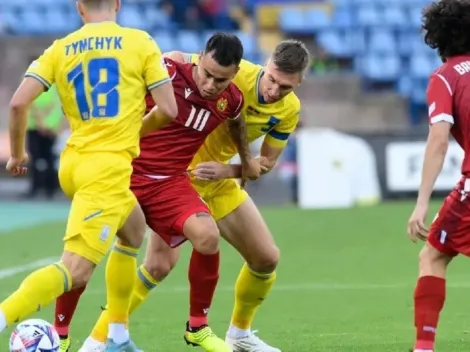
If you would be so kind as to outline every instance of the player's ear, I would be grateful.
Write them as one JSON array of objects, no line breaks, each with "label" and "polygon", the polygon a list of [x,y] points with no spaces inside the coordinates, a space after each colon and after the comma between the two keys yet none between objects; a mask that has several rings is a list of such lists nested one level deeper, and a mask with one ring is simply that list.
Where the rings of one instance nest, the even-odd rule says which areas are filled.
[{"label": "player's ear", "polygon": [[76,7],[77,11],[82,18],[84,17],[84,14],[83,7],[80,1],[76,1]]},{"label": "player's ear", "polygon": [[121,0],[116,0],[116,5],[115,12],[117,13],[121,8]]}]

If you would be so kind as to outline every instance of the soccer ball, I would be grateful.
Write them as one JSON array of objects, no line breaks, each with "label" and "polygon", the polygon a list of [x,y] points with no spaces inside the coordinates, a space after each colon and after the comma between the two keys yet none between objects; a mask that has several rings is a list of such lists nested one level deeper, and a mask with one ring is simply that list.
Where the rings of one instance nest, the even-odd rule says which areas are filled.
[{"label": "soccer ball", "polygon": [[9,348],[10,352],[59,352],[59,345],[60,341],[58,333],[52,325],[45,321],[40,319],[31,319],[22,322],[15,328],[10,337]]}]

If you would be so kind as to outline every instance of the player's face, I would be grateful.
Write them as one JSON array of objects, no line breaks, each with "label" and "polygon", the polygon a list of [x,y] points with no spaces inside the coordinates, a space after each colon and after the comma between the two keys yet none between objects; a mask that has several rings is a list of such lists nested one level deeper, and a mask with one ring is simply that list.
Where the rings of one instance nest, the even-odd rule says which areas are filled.
[{"label": "player's face", "polygon": [[196,83],[201,96],[205,99],[216,99],[228,86],[238,71],[239,67],[234,65],[226,67],[220,65],[215,61],[210,53],[206,53],[200,57],[199,64],[197,68]]},{"label": "player's face", "polygon": [[260,93],[263,97],[266,103],[273,103],[280,100],[299,86],[303,78],[301,73],[287,73],[280,71],[276,65],[270,60],[265,67],[263,76],[260,83]]}]

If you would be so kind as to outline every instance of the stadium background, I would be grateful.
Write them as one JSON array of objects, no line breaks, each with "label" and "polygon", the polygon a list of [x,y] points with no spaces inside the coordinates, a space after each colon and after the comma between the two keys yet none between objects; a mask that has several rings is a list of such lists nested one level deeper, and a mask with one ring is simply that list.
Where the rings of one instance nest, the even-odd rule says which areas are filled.
[{"label": "stadium background", "polygon": [[[418,184],[427,128],[425,94],[428,75],[440,64],[437,55],[424,45],[419,31],[421,10],[428,2],[419,0],[338,0],[334,1],[254,0],[123,0],[124,6],[118,18],[121,24],[147,30],[154,36],[163,51],[178,49],[188,52],[200,52],[206,39],[215,30],[236,31],[243,41],[247,59],[262,63],[279,40],[290,37],[304,39],[315,57],[305,82],[298,92],[303,104],[301,128],[293,137],[278,168],[258,182],[249,185],[250,193],[260,205],[281,249],[282,257],[278,285],[255,322],[263,338],[286,351],[404,351],[412,342],[412,290],[414,285],[417,248],[407,242],[404,230]],[[68,208],[68,202],[60,195],[48,201],[42,198],[26,201],[21,198],[28,185],[26,179],[13,179],[5,175],[3,165],[0,175],[0,296],[5,297],[28,271],[57,259]],[[72,0],[0,0],[0,163],[4,164],[8,153],[8,102],[27,66],[56,38],[80,26]],[[147,350],[181,351],[180,336],[186,314],[187,288],[185,272],[186,255],[174,273],[132,322],[135,339]],[[446,309],[438,347],[444,351],[466,351],[466,330],[455,329],[468,323],[468,314],[460,309],[468,294],[468,265],[459,262],[453,269]],[[241,260],[231,249],[224,245],[221,282],[211,317],[216,331],[222,335],[228,322],[232,299],[232,288]],[[98,313],[104,297],[103,273],[100,269],[84,299],[74,324],[74,339],[77,344],[84,338]],[[458,179],[462,151],[452,144],[438,186],[439,191],[448,191]],[[51,321],[52,312],[46,309],[41,315]],[[6,336],[0,336],[0,345],[6,346]],[[301,209],[296,205],[298,194]]]}]

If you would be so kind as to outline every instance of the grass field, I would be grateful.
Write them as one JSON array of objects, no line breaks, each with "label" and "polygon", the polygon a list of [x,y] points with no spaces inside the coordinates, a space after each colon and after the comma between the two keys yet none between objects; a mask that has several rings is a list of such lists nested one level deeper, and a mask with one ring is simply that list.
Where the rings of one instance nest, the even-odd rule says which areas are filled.
[{"label": "grass field", "polygon": [[[420,247],[412,245],[407,239],[405,232],[406,221],[412,208],[412,203],[391,203],[372,208],[322,211],[304,211],[288,208],[264,208],[263,213],[277,240],[282,258],[278,273],[278,281],[272,293],[260,311],[254,326],[262,338],[286,352],[339,351],[349,352],[406,351],[413,343],[412,296],[417,270],[416,256]],[[144,307],[133,316],[131,330],[135,340],[146,351],[180,352],[186,350],[182,337],[188,309],[188,301],[186,271],[188,254],[182,260],[167,281],[157,288]],[[17,228],[0,232],[0,294],[4,297],[16,287],[29,270],[42,261],[47,261],[59,255],[64,221],[41,224],[31,228]],[[443,314],[438,337],[438,351],[470,351],[470,290],[469,261],[459,257],[453,265],[449,278],[448,300]],[[210,317],[214,331],[223,336],[229,321],[233,300],[232,288],[242,261],[232,249],[224,244],[222,254],[222,270],[220,283]],[[77,351],[80,343],[88,334],[104,302],[104,275],[102,267],[97,273],[84,296],[72,327],[73,340]],[[8,332],[0,337],[0,351],[7,350]],[[52,321],[52,309],[45,309],[39,316]],[[25,212],[21,215],[27,219],[32,213]]]}]

